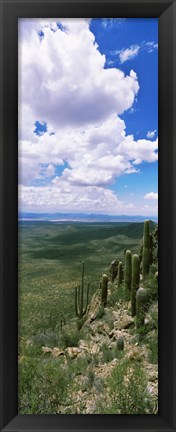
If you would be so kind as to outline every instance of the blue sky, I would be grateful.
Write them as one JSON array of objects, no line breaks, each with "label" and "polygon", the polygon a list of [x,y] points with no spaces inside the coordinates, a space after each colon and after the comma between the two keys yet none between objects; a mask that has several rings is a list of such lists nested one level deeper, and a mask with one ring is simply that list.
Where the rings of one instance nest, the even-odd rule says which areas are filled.
[{"label": "blue sky", "polygon": [[60,19],[19,19],[19,209],[30,212],[73,212],[121,214],[139,214],[149,216],[157,216],[158,185],[157,139],[158,135],[158,19],[153,19]]}]

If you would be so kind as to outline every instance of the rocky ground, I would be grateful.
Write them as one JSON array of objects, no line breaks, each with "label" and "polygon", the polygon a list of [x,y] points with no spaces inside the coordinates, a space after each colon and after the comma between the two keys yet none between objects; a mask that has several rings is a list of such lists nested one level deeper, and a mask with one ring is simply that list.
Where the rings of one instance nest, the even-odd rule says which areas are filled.
[{"label": "rocky ground", "polygon": [[[108,404],[109,393],[108,384],[108,377],[110,377],[114,368],[127,358],[131,363],[140,364],[145,371],[147,378],[147,391],[150,396],[153,403],[153,413],[157,413],[158,385],[158,368],[157,363],[150,362],[147,342],[156,330],[154,322],[152,322],[152,315],[151,311],[157,312],[157,301],[153,302],[149,311],[145,319],[145,327],[148,326],[149,330],[142,338],[137,332],[135,326],[135,321],[130,312],[131,302],[123,300],[116,301],[113,305],[108,304],[106,308],[102,309],[100,299],[100,293],[97,291],[94,295],[90,304],[85,321],[80,332],[81,338],[76,346],[68,346],[64,349],[57,347],[51,348],[43,345],[42,349],[43,353],[54,358],[58,357],[62,357],[66,369],[70,364],[74,365],[77,362],[85,359],[87,363],[85,370],[75,372],[73,375],[73,382],[70,388],[71,394],[71,402],[58,407],[58,413],[75,413],[94,414],[99,413],[99,402],[103,401],[106,391],[106,403]],[[124,348],[121,352],[117,348],[117,340],[123,336],[124,344]],[[117,289],[115,284],[109,283],[109,297],[113,289]],[[130,377],[130,368],[129,366],[127,375]],[[75,320],[73,320],[71,327],[75,325]]]}]

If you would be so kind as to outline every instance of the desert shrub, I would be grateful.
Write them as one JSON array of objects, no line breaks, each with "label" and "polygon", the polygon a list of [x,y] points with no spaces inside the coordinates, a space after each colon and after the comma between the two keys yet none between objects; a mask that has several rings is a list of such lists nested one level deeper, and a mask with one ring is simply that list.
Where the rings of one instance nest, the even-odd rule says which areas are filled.
[{"label": "desert shrub", "polygon": [[86,320],[86,316],[82,317],[84,318],[77,318],[76,323],[78,331],[81,330],[81,329],[83,326]]},{"label": "desert shrub", "polygon": [[19,369],[19,413],[28,414],[37,414],[60,413],[60,405],[70,403],[70,395],[69,391],[70,379],[70,372],[65,370],[60,359],[48,359],[46,360],[26,358],[21,363]]},{"label": "desert shrub", "polygon": [[73,377],[77,375],[84,374],[90,362],[88,356],[84,357],[80,357],[78,356],[77,358],[73,360],[74,359],[67,359],[67,363],[69,371],[72,377]]},{"label": "desert shrub", "polygon": [[148,357],[149,362],[152,363],[157,364],[158,362],[158,335],[156,332],[151,338],[148,343],[148,346],[149,350]]},{"label": "desert shrub", "polygon": [[120,351],[117,347],[116,345],[113,351],[113,358],[115,358],[119,360],[123,358],[122,357],[124,356],[124,351]]},{"label": "desert shrub", "polygon": [[92,387],[94,383],[95,377],[95,373],[93,369],[94,368],[89,368],[87,374],[87,386],[89,389],[92,388]]},{"label": "desert shrub", "polygon": [[148,332],[148,327],[149,326],[143,325],[137,328],[137,330],[138,340],[140,344],[140,342],[142,343],[146,342],[145,341],[146,336]]},{"label": "desert shrub", "polygon": [[44,333],[40,333],[36,334],[33,338],[33,341],[34,345],[39,346],[37,347],[47,346],[51,348],[53,348],[58,345],[59,339],[59,333],[57,333],[53,331],[46,330],[46,332]]},{"label": "desert shrub", "polygon": [[112,306],[113,307],[119,300],[119,294],[117,290],[117,289],[113,291],[112,291],[108,298],[108,306]]},{"label": "desert shrub", "polygon": [[154,331],[149,334],[147,345],[149,350],[148,357],[149,362],[157,364],[158,362],[158,310],[151,310],[150,313],[150,315],[152,319],[152,326],[154,329]]},{"label": "desert shrub", "polygon": [[81,334],[77,328],[77,330],[73,330],[69,329],[71,330],[64,330],[61,335],[60,337],[60,341],[59,345],[64,349],[68,347],[77,347],[80,339],[81,339]]},{"label": "desert shrub", "polygon": [[111,315],[109,314],[105,314],[104,318],[104,322],[108,324],[110,330],[112,330],[114,327],[114,320],[112,316],[112,313]]},{"label": "desert shrub", "polygon": [[130,293],[128,292],[127,291],[124,284],[121,284],[120,287],[116,288],[118,287],[114,286],[111,293],[108,298],[108,306],[112,306],[112,307],[117,303],[121,301],[126,301],[130,300]]},{"label": "desert shrub", "polygon": [[96,314],[96,319],[100,319],[105,315],[104,306],[102,305],[100,305],[98,310]]},{"label": "desert shrub", "polygon": [[99,359],[98,354],[94,354],[92,357],[91,361],[93,366],[96,366],[94,367],[98,366],[99,362]]},{"label": "desert shrub", "polygon": [[95,373],[93,368],[92,365],[90,365],[87,370],[86,373],[86,375],[84,375],[84,379],[83,379],[81,388],[83,392],[91,390],[94,384],[95,378]]},{"label": "desert shrub", "polygon": [[154,301],[158,300],[158,282],[156,278],[155,278],[153,273],[150,273],[146,279],[147,280],[143,281],[143,287],[147,289],[149,294],[149,302],[150,304]]},{"label": "desert shrub", "polygon": [[150,268],[149,274],[154,275],[155,275],[155,274],[158,270],[158,265],[156,264],[152,264],[151,263]]},{"label": "desert shrub", "polygon": [[103,343],[101,347],[102,357],[102,361],[103,363],[107,363],[113,360],[114,356],[113,350],[109,348],[109,346],[105,343]]},{"label": "desert shrub", "polygon": [[121,362],[114,368],[108,381],[109,393],[109,401],[106,401],[103,406],[99,407],[99,412],[103,413],[112,414],[149,414],[153,413],[154,407],[154,403],[152,398],[149,394],[147,390],[147,377],[139,362],[132,362],[128,359],[126,359]]},{"label": "desert shrub", "polygon": [[[155,308],[155,310],[153,306],[149,312],[155,328],[158,329],[158,308]],[[156,302],[155,307],[157,304]]]},{"label": "desert shrub", "polygon": [[103,392],[104,392],[105,389],[104,380],[105,379],[101,378],[97,377],[99,378],[95,378],[94,382],[94,386],[96,391],[97,392],[101,394]]}]

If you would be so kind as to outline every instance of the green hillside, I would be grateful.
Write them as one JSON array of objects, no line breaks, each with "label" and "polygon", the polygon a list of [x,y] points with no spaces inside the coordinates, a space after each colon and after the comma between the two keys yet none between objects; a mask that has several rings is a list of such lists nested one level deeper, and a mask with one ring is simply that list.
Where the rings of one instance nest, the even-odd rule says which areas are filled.
[{"label": "green hillside", "polygon": [[[33,222],[21,222],[19,228],[19,395],[20,413],[46,413],[48,408],[52,412],[51,399],[49,403],[46,398],[53,399],[49,388],[45,390],[46,381],[50,380],[54,383],[59,377],[54,375],[56,370],[61,373],[59,358],[55,364],[54,360],[45,357],[42,351],[42,347],[47,347],[51,350],[63,345],[62,322],[69,330],[75,322],[75,285],[80,284],[81,274],[81,262],[85,261],[85,285],[90,281],[89,303],[99,288],[102,275],[109,272],[111,262],[116,257],[124,263],[124,249],[130,249],[133,254],[138,253],[143,231],[144,223],[67,223]],[[81,337],[77,341],[78,333],[69,336],[70,329],[67,333],[67,339],[63,342],[68,346],[76,338],[74,342],[76,345]],[[37,401],[39,391],[46,400],[41,407]],[[68,382],[64,384],[65,392],[69,381],[73,378],[71,365],[70,364]],[[29,387],[33,386],[31,390],[33,399],[28,403],[26,399],[29,395]],[[155,223],[150,222],[150,231],[155,227]],[[41,391],[41,378],[44,386]],[[112,317],[108,322],[112,324]]]}]

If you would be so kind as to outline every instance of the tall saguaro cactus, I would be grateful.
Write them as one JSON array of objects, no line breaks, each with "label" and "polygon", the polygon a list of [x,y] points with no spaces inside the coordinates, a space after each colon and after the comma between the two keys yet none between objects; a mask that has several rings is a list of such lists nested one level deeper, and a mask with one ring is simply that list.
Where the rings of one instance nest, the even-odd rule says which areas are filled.
[{"label": "tall saguaro cactus", "polygon": [[144,279],[147,275],[148,275],[150,266],[150,233],[149,220],[145,220],[144,223],[143,243],[142,260],[142,273]]},{"label": "tall saguaro cactus", "polygon": [[123,271],[122,266],[122,262],[119,262],[118,271],[118,289],[122,283],[122,281],[123,273],[122,275]]},{"label": "tall saguaro cactus", "polygon": [[110,271],[110,275],[112,283],[116,278],[118,273],[119,260],[116,258],[115,260],[111,262]]},{"label": "tall saguaro cactus", "polygon": [[108,276],[105,274],[104,273],[102,277],[101,290],[101,302],[104,307],[106,306],[107,302],[108,285]]},{"label": "tall saguaro cactus", "polygon": [[131,285],[132,269],[132,258],[131,251],[127,250],[126,252],[125,259],[125,285],[128,291],[131,292]]},{"label": "tall saguaro cactus", "polygon": [[78,284],[75,288],[75,311],[77,316],[81,319],[83,318],[87,311],[88,302],[89,290],[89,283],[87,284],[87,288],[86,303],[84,308],[84,262],[82,262],[82,275],[81,286],[79,285]]},{"label": "tall saguaro cactus", "polygon": [[139,257],[136,253],[132,258],[132,274],[131,293],[131,315],[134,316],[136,315],[136,293],[139,287],[140,279],[140,262]]},{"label": "tall saguaro cactus", "polygon": [[147,290],[143,288],[139,288],[137,291],[136,296],[136,327],[137,329],[144,325],[145,314],[147,310],[148,302],[148,294]]}]

